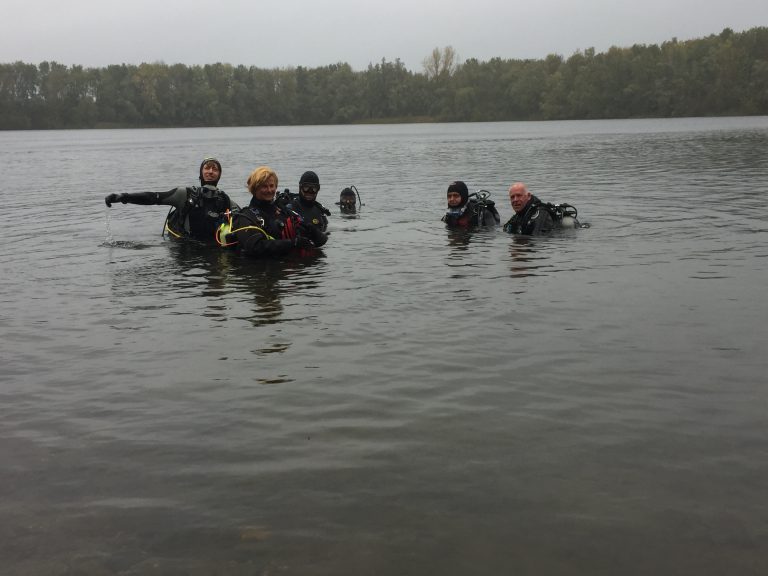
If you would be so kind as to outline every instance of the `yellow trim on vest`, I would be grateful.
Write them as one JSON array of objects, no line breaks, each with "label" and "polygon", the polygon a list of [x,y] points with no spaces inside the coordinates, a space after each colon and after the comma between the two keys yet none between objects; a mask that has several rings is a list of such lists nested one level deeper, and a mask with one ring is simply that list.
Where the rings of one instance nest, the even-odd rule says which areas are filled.
[{"label": "yellow trim on vest", "polygon": [[166,220],[165,226],[165,230],[170,234],[177,238],[181,238],[185,237],[183,235],[176,232],[171,229]]},{"label": "yellow trim on vest", "polygon": [[256,230],[260,232],[269,240],[275,240],[266,231],[259,227],[250,225],[232,230],[232,217],[231,213],[228,209],[226,213],[227,217],[227,222],[221,224],[217,229],[215,233],[215,241],[222,247],[232,246],[238,243],[237,241],[228,243],[221,239],[226,239],[226,236],[230,234],[234,234],[240,231],[247,230]]}]

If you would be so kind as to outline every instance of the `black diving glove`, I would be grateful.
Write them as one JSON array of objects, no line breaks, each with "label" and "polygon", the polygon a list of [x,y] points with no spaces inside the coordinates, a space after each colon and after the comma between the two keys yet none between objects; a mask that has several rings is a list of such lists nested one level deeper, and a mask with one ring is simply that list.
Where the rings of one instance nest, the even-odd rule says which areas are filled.
[{"label": "black diving glove", "polygon": [[321,242],[323,233],[316,227],[301,222],[300,226],[301,234],[305,236],[310,239],[315,246]]},{"label": "black diving glove", "polygon": [[294,237],[293,244],[295,248],[309,249],[315,247],[311,240],[305,237],[301,236]]},{"label": "black diving glove", "polygon": [[105,199],[105,203],[107,207],[111,207],[112,203],[118,202],[122,202],[124,205],[127,201],[127,194],[123,193],[118,194],[114,193],[106,196]]}]

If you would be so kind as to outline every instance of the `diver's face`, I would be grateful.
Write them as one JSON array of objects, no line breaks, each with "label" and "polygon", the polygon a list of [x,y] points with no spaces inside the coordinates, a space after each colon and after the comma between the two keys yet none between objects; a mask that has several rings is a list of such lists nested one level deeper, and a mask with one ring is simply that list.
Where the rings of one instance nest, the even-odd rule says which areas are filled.
[{"label": "diver's face", "polygon": [[319,191],[320,187],[318,184],[310,183],[302,183],[300,187],[300,192],[302,197],[306,200],[310,202],[315,201]]},{"label": "diver's face", "polygon": [[511,205],[513,209],[516,213],[520,212],[525,206],[529,199],[530,199],[531,195],[527,190],[520,187],[513,186],[509,191],[509,196]]},{"label": "diver's face", "polygon": [[202,175],[204,183],[213,183],[218,181],[220,177],[221,172],[219,169],[217,164],[213,162],[208,162],[203,166],[202,171]]},{"label": "diver's face", "polygon": [[274,178],[269,178],[266,182],[257,187],[254,192],[254,196],[257,200],[266,201],[272,202],[274,199],[277,187],[277,183],[275,182]]},{"label": "diver's face", "polygon": [[459,192],[452,191],[447,193],[448,207],[455,208],[461,205],[462,198]]},{"label": "diver's face", "polygon": [[354,213],[356,210],[356,199],[354,196],[350,196],[342,195],[339,203],[341,211],[345,213]]}]

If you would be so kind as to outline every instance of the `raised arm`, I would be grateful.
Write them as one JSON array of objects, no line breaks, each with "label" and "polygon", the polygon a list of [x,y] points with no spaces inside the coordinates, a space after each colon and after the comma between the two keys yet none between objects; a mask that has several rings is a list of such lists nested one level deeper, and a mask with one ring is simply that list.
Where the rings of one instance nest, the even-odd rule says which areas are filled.
[{"label": "raised arm", "polygon": [[168,205],[180,208],[187,200],[187,188],[175,188],[165,192],[114,193],[105,196],[105,203],[109,208],[113,203],[120,202],[124,204],[128,203],[142,205]]}]

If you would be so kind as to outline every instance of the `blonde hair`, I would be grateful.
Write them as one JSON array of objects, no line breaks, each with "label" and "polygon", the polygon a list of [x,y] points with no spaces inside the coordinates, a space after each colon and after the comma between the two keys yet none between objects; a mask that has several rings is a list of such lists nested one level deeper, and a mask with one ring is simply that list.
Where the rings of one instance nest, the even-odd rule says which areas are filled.
[{"label": "blonde hair", "polygon": [[249,191],[253,195],[258,188],[266,183],[270,178],[274,179],[275,185],[276,187],[278,183],[278,176],[274,170],[266,166],[262,166],[255,169],[250,175],[246,182],[246,186]]}]

